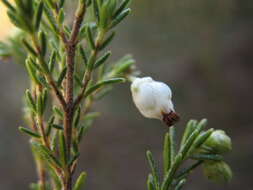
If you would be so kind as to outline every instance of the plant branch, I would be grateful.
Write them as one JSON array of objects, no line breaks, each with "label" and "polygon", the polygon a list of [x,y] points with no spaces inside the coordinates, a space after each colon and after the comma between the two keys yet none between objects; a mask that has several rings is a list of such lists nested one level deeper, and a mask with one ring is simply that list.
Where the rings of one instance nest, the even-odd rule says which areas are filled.
[{"label": "plant branch", "polygon": [[[43,161],[38,157],[34,154],[34,158],[36,161],[37,172],[38,178],[39,183],[41,190],[45,190],[46,188],[46,179],[45,174],[46,176],[45,172],[46,173],[45,169],[43,165]],[[31,125],[33,130],[37,132],[38,132],[37,124],[36,123],[35,119],[31,114]],[[34,99],[38,98],[37,97],[36,85],[32,82],[31,84],[31,88],[33,96]]]},{"label": "plant branch", "polygon": [[[65,111],[64,120],[64,135],[66,143],[66,154],[67,160],[71,160],[70,159],[72,140],[72,125],[74,112],[73,105],[74,78],[73,77],[74,73],[75,61],[75,57],[77,41],[78,36],[80,28],[84,18],[86,7],[85,3],[80,2],[77,10],[71,34],[70,40],[66,43],[66,41],[64,42],[65,44],[66,49],[67,53],[67,63],[66,84],[66,91],[65,89],[66,102],[67,106]],[[72,188],[72,177],[71,168],[69,165],[66,172],[65,173],[64,186],[64,190],[71,190]]]},{"label": "plant branch", "polygon": [[[44,73],[44,75],[46,79],[52,88],[60,104],[65,111],[66,107],[66,103],[64,98],[62,94],[58,88],[54,80],[50,74],[48,73]],[[33,42],[38,55],[39,55],[39,61],[42,66],[44,64],[44,60],[42,56],[41,55],[41,49],[39,45],[38,40],[36,35],[34,35],[33,34],[32,39]]]},{"label": "plant branch", "polygon": [[92,68],[95,62],[96,62],[96,58],[99,51],[100,45],[104,38],[106,31],[103,30],[98,33],[98,34],[95,45],[95,49],[93,50],[91,55],[89,59],[88,66],[90,68],[86,69],[84,76],[83,83],[83,85],[81,91],[74,102],[73,108],[76,109],[76,108],[80,103],[83,100],[87,87],[92,75]]},{"label": "plant branch", "polygon": [[86,10],[86,6],[85,3],[80,3],[77,11],[76,11],[74,23],[72,29],[71,36],[69,42],[70,44],[75,45],[77,44],[77,40],[81,26],[81,25],[83,21]]},{"label": "plant branch", "polygon": [[66,107],[66,102],[62,94],[58,88],[56,84],[51,75],[47,75],[45,76],[47,80],[51,86],[53,90],[55,95],[56,95],[57,98],[60,103],[60,104],[65,111]]},{"label": "plant branch", "polygon": [[70,40],[64,45],[66,45],[67,57],[67,64],[66,85],[66,92],[65,90],[67,109],[65,110],[64,127],[64,131],[66,140],[67,148],[67,158],[71,157],[70,156],[71,140],[72,142],[71,136],[72,138],[72,129],[73,111],[74,113],[73,106],[73,88],[74,82],[73,78],[75,62],[76,44],[77,44],[76,40],[78,36],[80,28],[84,18],[86,7],[85,3],[80,2],[77,10],[72,30]]},{"label": "plant branch", "polygon": [[38,124],[41,135],[42,135],[43,143],[47,148],[51,148],[50,147],[47,136],[46,135],[44,126],[42,117],[40,116],[38,116]]}]

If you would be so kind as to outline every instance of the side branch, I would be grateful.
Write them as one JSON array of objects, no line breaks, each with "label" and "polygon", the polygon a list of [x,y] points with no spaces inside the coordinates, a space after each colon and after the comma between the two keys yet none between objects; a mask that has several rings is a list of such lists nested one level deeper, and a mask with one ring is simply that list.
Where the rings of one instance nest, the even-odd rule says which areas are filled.
[{"label": "side branch", "polygon": [[73,107],[74,111],[76,108],[81,102],[84,97],[85,92],[91,77],[91,73],[89,70],[86,75],[85,73],[84,80],[84,81],[82,89],[80,93],[77,97],[75,101],[74,102]]},{"label": "side branch", "polygon": [[53,79],[50,75],[47,75],[46,77],[54,92],[54,93],[56,96],[61,105],[62,105],[64,111],[65,110],[66,110],[67,105],[66,104],[65,100],[62,94],[58,88],[57,88],[56,84]]},{"label": "side branch", "polygon": [[[58,89],[56,84],[52,77],[49,73],[45,73],[47,74],[44,74],[48,82],[52,88],[59,102],[60,103],[64,110],[66,110],[66,103],[64,98],[62,94],[59,89]],[[41,49],[39,45],[37,37],[35,35],[31,37],[33,38],[32,39],[38,55],[39,57],[39,59],[38,59],[41,65],[42,64],[43,66],[44,62],[44,59],[42,55],[41,57]]]},{"label": "side branch", "polygon": [[84,98],[86,89],[90,80],[92,74],[92,70],[93,66],[96,61],[97,56],[99,51],[100,45],[104,38],[106,31],[102,30],[103,31],[100,31],[97,37],[95,45],[95,49],[94,49],[90,58],[89,57],[88,66],[89,67],[86,71],[84,75],[83,84],[80,94],[79,94],[74,102],[73,107],[74,111],[79,104],[80,104],[83,99]]}]

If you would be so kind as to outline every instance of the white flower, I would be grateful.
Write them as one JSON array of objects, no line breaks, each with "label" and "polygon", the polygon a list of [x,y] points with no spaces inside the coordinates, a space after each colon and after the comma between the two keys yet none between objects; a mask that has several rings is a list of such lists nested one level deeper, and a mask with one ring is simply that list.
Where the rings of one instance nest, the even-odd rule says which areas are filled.
[{"label": "white flower", "polygon": [[172,98],[172,94],[171,90],[168,85],[162,82],[155,81],[150,77],[146,77],[142,78],[135,78],[133,82],[132,81],[131,90],[132,94],[134,103],[144,117],[158,119],[162,120],[169,126],[173,125],[179,118],[177,114],[175,113],[173,104],[171,98]]}]

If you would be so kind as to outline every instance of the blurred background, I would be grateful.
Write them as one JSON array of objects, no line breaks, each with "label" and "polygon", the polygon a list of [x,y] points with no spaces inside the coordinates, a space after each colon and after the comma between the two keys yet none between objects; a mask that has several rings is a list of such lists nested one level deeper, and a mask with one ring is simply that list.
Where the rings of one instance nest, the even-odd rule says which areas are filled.
[{"label": "blurred background", "polygon": [[[252,111],[253,103],[252,99],[253,93],[253,0],[133,0],[132,6],[132,14],[118,28],[118,34],[112,45],[113,59],[119,58],[127,53],[132,53],[137,62],[137,66],[142,72],[142,76],[151,76],[155,79],[163,81],[170,85],[174,93],[174,101],[176,108],[182,119],[177,125],[179,135],[188,120],[193,119],[209,118],[209,127],[224,129],[233,138],[233,152],[226,157],[234,172],[234,178],[229,185],[217,185],[210,182],[203,176],[200,169],[192,174],[185,189],[192,190],[202,189],[209,190],[252,190],[253,184],[253,147],[253,118]],[[128,84],[118,85],[111,94],[96,104],[94,110],[101,111],[102,115],[95,123],[82,145],[82,153],[78,169],[87,171],[88,175],[87,189],[104,189],[137,190],[146,189],[146,180],[149,170],[145,156],[146,149],[151,149],[157,159],[161,161],[163,136],[168,129],[159,121],[146,119],[142,117],[133,104]],[[0,190],[27,190],[30,182],[36,181],[36,171],[27,138],[18,132],[17,127],[23,124],[22,111],[22,97],[25,90],[29,86],[28,79],[22,66],[14,63],[0,63],[0,168]],[[1,25],[1,31],[5,29],[7,25]],[[0,32],[2,40],[4,34]]]}]

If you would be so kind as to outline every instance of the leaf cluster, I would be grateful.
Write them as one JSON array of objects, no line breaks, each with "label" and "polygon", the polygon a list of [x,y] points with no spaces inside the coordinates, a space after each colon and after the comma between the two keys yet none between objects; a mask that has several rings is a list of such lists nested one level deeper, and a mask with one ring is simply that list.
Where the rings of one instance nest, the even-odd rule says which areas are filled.
[{"label": "leaf cluster", "polygon": [[[151,152],[147,150],[147,157],[151,172],[148,177],[147,184],[148,190],[167,190],[171,189],[180,190],[184,185],[190,173],[196,168],[206,161],[222,161],[224,156],[216,154],[211,151],[207,151],[204,153],[199,153],[199,148],[202,147],[207,140],[211,135],[215,129],[204,130],[208,120],[204,119],[199,122],[195,120],[191,120],[188,122],[181,139],[180,145],[178,150],[177,150],[175,134],[175,128],[171,127],[168,133],[165,134],[163,152],[163,176],[161,180],[158,169]],[[183,162],[194,162],[190,166],[186,168],[182,168]]]}]

